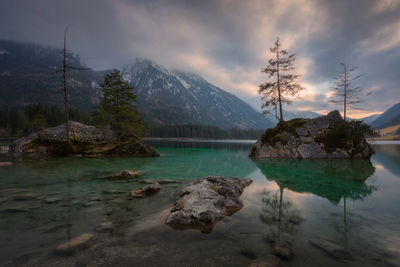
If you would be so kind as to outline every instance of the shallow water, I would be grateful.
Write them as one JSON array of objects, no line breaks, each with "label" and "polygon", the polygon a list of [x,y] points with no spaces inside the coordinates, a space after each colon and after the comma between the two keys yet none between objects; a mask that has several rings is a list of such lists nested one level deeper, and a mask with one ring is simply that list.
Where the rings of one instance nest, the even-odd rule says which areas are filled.
[{"label": "shallow water", "polygon": [[[282,261],[282,266],[400,266],[400,194],[400,145],[374,145],[376,152],[371,161],[357,160],[252,160],[247,157],[252,142],[169,141],[152,143],[161,154],[161,158],[110,158],[106,159],[62,158],[16,162],[10,167],[0,167],[0,265],[21,266],[144,266],[148,265],[175,266],[247,266],[256,261],[270,261],[272,250],[268,239],[278,237],[289,244],[294,256],[291,260]],[[216,224],[211,233],[203,233],[198,230],[174,230],[164,223],[177,190],[192,179],[214,174],[227,177],[249,177],[255,182],[241,195],[244,205],[240,211]],[[95,233],[97,240],[90,246],[70,256],[59,256],[54,251],[58,245],[83,233]],[[353,260],[337,260],[309,244],[309,238],[322,238],[340,245],[352,253]],[[128,199],[128,191],[142,187],[144,179],[174,179],[177,183],[162,185],[161,191],[156,195],[139,199]],[[126,181],[112,181],[104,179],[108,174],[124,169],[132,169],[146,171],[142,177]],[[98,224],[105,221],[112,222],[114,227],[112,232],[96,233],[94,230]],[[15,200],[29,192],[38,193],[42,196],[27,200]]]}]

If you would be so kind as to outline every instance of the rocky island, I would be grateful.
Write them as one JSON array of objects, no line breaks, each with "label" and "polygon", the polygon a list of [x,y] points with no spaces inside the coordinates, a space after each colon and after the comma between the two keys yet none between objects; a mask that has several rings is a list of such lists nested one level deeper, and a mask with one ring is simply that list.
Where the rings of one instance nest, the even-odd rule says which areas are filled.
[{"label": "rocky island", "polygon": [[113,156],[153,157],[159,156],[158,152],[145,144],[139,137],[131,136],[122,140],[119,146],[115,137],[109,129],[102,129],[92,126],[70,121],[69,132],[70,142],[66,138],[66,130],[64,124],[55,127],[47,128],[29,135],[29,136],[18,139],[13,142],[8,153],[16,157],[26,157],[30,158],[34,157],[55,156],[67,156],[71,155],[76,156],[92,157]]},{"label": "rocky island", "polygon": [[326,115],[311,119],[296,118],[289,121],[283,121],[279,123],[273,128],[267,129],[252,148],[249,157],[256,158],[287,158],[310,159],[324,159],[328,158],[337,159],[366,159],[371,157],[374,152],[370,145],[367,142],[364,135],[365,130],[363,124],[357,121],[352,121],[348,122],[342,119],[339,111],[335,110]]}]

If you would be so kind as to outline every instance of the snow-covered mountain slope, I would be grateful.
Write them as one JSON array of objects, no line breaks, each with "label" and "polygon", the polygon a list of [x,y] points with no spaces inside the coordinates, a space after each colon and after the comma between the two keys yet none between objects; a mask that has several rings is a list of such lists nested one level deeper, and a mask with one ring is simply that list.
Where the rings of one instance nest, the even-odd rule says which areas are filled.
[{"label": "snow-covered mountain slope", "polygon": [[133,88],[137,98],[138,108],[144,116],[146,121],[156,125],[175,124],[201,124],[217,126],[226,129],[235,127],[245,129],[262,129],[273,126],[273,123],[256,111],[243,101],[234,95],[223,90],[213,85],[198,75],[179,71],[171,71],[148,60],[138,59],[135,63],[124,68],[123,72],[124,78],[128,80]]}]

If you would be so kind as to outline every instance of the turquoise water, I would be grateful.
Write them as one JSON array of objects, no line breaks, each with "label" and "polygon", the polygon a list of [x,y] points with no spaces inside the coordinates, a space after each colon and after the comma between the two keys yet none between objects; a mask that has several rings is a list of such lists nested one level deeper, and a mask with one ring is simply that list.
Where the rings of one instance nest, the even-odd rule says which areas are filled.
[{"label": "turquoise water", "polygon": [[[163,155],[159,158],[116,158],[98,159],[76,158],[56,158],[45,160],[16,161],[12,166],[0,167],[0,265],[13,266],[153,266],[247,266],[256,261],[268,261],[273,250],[267,240],[272,236],[278,236],[290,244],[290,248],[294,255],[292,259],[282,262],[282,266],[400,266],[400,145],[374,145],[376,152],[371,161],[357,160],[252,160],[247,157],[252,142],[186,142],[155,142],[151,144]],[[208,175],[218,175],[228,177],[249,177],[255,181],[241,196],[244,206],[239,212],[218,222],[211,233],[206,234],[196,230],[175,230],[165,225],[164,221],[175,198],[175,192],[190,180]],[[96,239],[92,245],[70,256],[59,256],[54,251],[58,245],[83,233],[95,233]],[[308,244],[309,238],[321,238],[337,243],[352,253],[354,260],[340,261],[330,257],[323,251]],[[130,199],[127,192],[142,187],[144,179],[172,179],[178,182],[162,185],[161,191],[156,195],[139,199]],[[142,177],[126,181],[110,181],[103,177],[123,169],[142,170],[146,173]],[[113,222],[113,232],[96,233],[94,229],[100,222]],[[39,193],[33,199],[20,199],[27,193]],[[3,156],[2,161],[9,160]]]}]

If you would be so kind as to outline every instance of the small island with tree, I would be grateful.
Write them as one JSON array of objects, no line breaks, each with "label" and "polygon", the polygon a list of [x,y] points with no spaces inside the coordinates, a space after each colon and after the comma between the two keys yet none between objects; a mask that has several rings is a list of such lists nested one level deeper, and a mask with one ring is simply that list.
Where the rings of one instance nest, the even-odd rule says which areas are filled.
[{"label": "small island with tree", "polygon": [[281,48],[279,37],[270,51],[274,55],[268,62],[268,66],[261,71],[268,75],[269,80],[259,86],[259,92],[262,96],[264,113],[270,113],[269,108],[274,108],[276,118],[280,121],[275,127],[267,129],[252,148],[249,156],[256,158],[340,158],[344,159],[351,158],[370,158],[374,152],[364,136],[373,134],[371,128],[363,122],[354,120],[346,121],[346,111],[355,104],[363,103],[365,98],[369,93],[363,96],[361,87],[351,87],[351,82],[360,77],[360,75],[352,76],[355,68],[342,63],[343,70],[335,79],[335,86],[332,92],[332,103],[343,104],[344,118],[335,110],[326,115],[311,119],[298,118],[288,121],[284,121],[282,107],[283,103],[290,104],[293,97],[297,98],[300,91],[305,88],[295,82],[300,76],[293,73],[294,69],[295,54],[291,54]]},{"label": "small island with tree", "polygon": [[56,127],[48,128],[35,132],[26,137],[15,140],[10,147],[10,153],[15,156],[20,157],[66,156],[71,155],[88,157],[119,156],[149,157],[160,156],[157,152],[143,142],[140,136],[144,130],[144,125],[135,106],[136,96],[132,93],[132,89],[129,85],[123,78],[119,70],[114,69],[111,74],[106,74],[104,78],[104,83],[101,85],[103,96],[100,103],[96,108],[94,114],[94,126],[72,121],[67,124],[63,124]]}]

